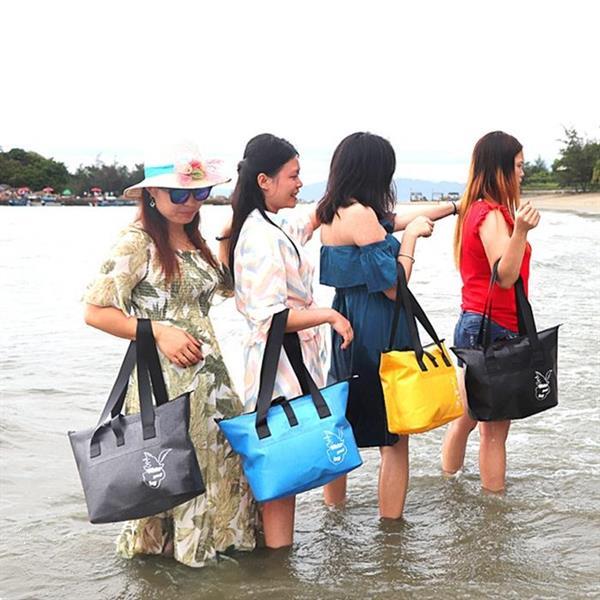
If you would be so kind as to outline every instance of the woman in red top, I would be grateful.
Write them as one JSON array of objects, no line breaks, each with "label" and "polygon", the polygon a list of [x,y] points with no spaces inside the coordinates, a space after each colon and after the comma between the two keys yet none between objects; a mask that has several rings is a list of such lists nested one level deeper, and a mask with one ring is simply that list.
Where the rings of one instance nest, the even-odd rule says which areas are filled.
[{"label": "woman in red top", "polygon": [[[492,299],[493,307],[491,326],[492,340],[516,336],[518,331],[514,285],[520,274],[527,294],[531,248],[527,241],[528,231],[537,226],[540,218],[538,211],[528,202],[520,203],[519,187],[523,176],[524,159],[521,145],[517,139],[503,132],[497,131],[483,136],[474,147],[468,182],[462,200],[455,232],[454,250],[462,281],[462,313],[455,329],[454,346],[459,347],[471,347],[476,344],[493,265],[499,258],[498,283],[494,286]],[[511,421],[479,422],[480,440],[479,460],[481,484],[484,489],[499,492],[505,488],[506,458],[506,441]],[[442,469],[447,474],[453,474],[462,468],[468,436],[477,423],[465,412],[464,416],[452,422],[445,437],[442,450]],[[463,373],[459,379],[463,401],[467,407]]]}]

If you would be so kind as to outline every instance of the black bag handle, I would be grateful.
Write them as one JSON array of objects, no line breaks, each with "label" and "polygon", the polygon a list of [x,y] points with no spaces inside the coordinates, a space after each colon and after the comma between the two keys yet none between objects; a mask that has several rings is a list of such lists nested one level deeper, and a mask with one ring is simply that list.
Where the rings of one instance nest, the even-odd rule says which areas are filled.
[{"label": "black bag handle", "polygon": [[115,435],[118,445],[123,445],[124,441],[120,418],[131,375],[135,366],[137,366],[141,418],[144,439],[154,438],[156,434],[154,425],[155,417],[154,408],[152,400],[152,392],[154,392],[157,407],[168,401],[168,396],[152,330],[150,319],[138,319],[136,327],[136,340],[130,343],[115,382],[104,407],[90,441],[90,458],[100,455],[101,451],[97,438],[97,434],[103,426],[110,428]]},{"label": "black bag handle", "polygon": [[[288,309],[273,315],[267,339],[260,372],[259,389],[256,408],[256,427],[259,438],[265,437],[269,435],[268,428],[266,424],[266,415],[271,404],[274,388],[277,366],[285,332],[285,327],[287,320]],[[266,431],[267,433],[261,436]]]},{"label": "black bag handle", "polygon": [[148,329],[143,325],[144,320],[138,320],[136,337],[137,343],[137,350],[136,354],[137,362],[138,387],[143,438],[144,440],[156,437],[155,422],[155,414],[152,399],[152,391],[150,383],[150,372],[148,341]]},{"label": "black bag handle", "polygon": [[329,417],[331,413],[319,389],[305,365],[303,360],[300,339],[297,333],[285,334],[284,341],[284,348],[301,386],[303,394],[310,394],[312,398],[320,418]]},{"label": "black bag handle", "polygon": [[258,437],[262,439],[271,435],[267,422],[267,413],[272,404],[273,394],[278,365],[282,347],[285,347],[288,357],[304,393],[309,392],[320,418],[330,416],[331,412],[302,359],[300,342],[297,334],[285,334],[285,330],[289,309],[285,309],[273,316],[262,361],[258,396],[256,410],[256,420],[255,425]]},{"label": "black bag handle", "polygon": [[436,368],[437,363],[432,355],[424,350],[418,333],[417,319],[440,350],[444,362],[446,366],[450,366],[451,362],[444,351],[441,341],[431,323],[417,300],[408,287],[406,276],[403,266],[398,263],[397,268],[398,277],[397,282],[395,305],[388,347],[388,351],[392,349],[394,340],[397,330],[401,308],[404,308],[407,320],[412,349],[414,350],[418,364],[422,371],[428,370],[422,357],[426,354]]},{"label": "black bag handle", "polygon": [[483,316],[478,333],[477,343],[485,349],[489,347],[491,343],[491,319],[493,299],[493,289],[498,277],[498,269],[500,258],[493,264],[488,289],[484,306]]},{"label": "black bag handle", "polygon": [[148,370],[152,384],[152,388],[156,402],[156,407],[168,402],[168,395],[161,366],[151,325],[150,319],[138,319],[138,324],[136,336],[138,343],[142,345],[142,349],[146,358]]},{"label": "black bag handle", "polygon": [[[416,346],[421,346],[412,311],[412,304],[407,293],[407,288],[406,275],[401,264],[397,263],[397,278],[396,293],[394,311],[390,333],[388,349],[392,349],[398,326],[401,309],[404,308],[408,323],[411,340],[414,349],[416,350]],[[415,334],[416,340],[413,339],[413,333]]]},{"label": "black bag handle", "polygon": [[[121,413],[128,387],[130,378],[136,363],[136,342],[132,341],[129,345],[121,365],[114,385],[97,423],[98,426],[106,423],[109,415],[113,418]],[[141,336],[147,350],[151,366],[150,373],[158,407],[168,401],[168,397],[156,346],[152,332],[150,319],[138,319],[138,324],[143,330]],[[136,325],[136,337],[139,338],[137,330]]]},{"label": "black bag handle", "polygon": [[[413,294],[411,290],[407,287],[408,294],[413,305],[413,310],[416,318],[421,324],[432,340],[438,347],[441,353],[442,358],[446,366],[451,366],[452,363],[444,349],[442,342],[426,314],[421,306]],[[434,359],[430,355],[430,359],[435,363]],[[428,353],[424,351],[427,356]]]},{"label": "black bag handle", "polygon": [[[493,287],[497,283],[500,258],[494,264],[492,269],[483,315],[484,318],[481,323],[478,335],[478,344],[485,348],[489,347],[491,343],[491,327],[493,299]],[[516,304],[517,308],[518,330],[521,335],[527,335],[523,313],[523,303],[529,304],[523,290],[523,294],[524,302],[518,298]],[[515,284],[515,294],[516,290],[517,282],[521,280],[520,276]],[[529,311],[533,319],[530,305],[529,305]],[[535,323],[533,328],[535,329]]]},{"label": "black bag handle", "polygon": [[97,423],[97,428],[105,423],[109,416],[114,417],[121,412],[128,387],[130,377],[136,362],[136,342],[132,341],[129,345],[110,394]]},{"label": "black bag handle", "polygon": [[303,395],[311,394],[311,388],[307,376],[308,372],[305,367],[299,338],[297,333],[285,333],[283,343],[284,348],[301,388]]},{"label": "black bag handle", "polygon": [[[538,336],[534,317],[531,305],[525,293],[522,278],[519,276],[514,286],[519,332],[528,338],[533,352],[534,362],[543,361],[543,349]],[[498,275],[498,271],[500,258],[493,265],[488,292],[484,309],[484,313],[478,335],[478,342],[486,351],[491,345],[491,327],[493,287],[497,283]]]},{"label": "black bag handle", "polygon": [[519,319],[519,327],[522,325],[530,342],[533,353],[533,358],[534,362],[544,363],[544,353],[542,345],[539,339],[531,305],[525,293],[522,279],[520,276],[515,285],[515,291],[517,311]]}]

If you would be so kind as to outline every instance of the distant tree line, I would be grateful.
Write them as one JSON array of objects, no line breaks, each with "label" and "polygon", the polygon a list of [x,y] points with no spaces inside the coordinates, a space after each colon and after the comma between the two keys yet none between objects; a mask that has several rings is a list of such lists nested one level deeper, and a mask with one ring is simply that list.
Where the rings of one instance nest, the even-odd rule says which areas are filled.
[{"label": "distant tree line", "polygon": [[533,163],[525,162],[525,175],[522,186],[527,189],[559,189],[564,188],[582,192],[600,189],[600,143],[596,140],[587,140],[580,136],[575,129],[564,128],[564,134],[563,145],[559,152],[559,156],[553,163],[550,170],[540,156]]},{"label": "distant tree line", "polygon": [[100,187],[103,191],[120,195],[125,188],[143,179],[143,164],[138,164],[131,170],[126,166],[118,163],[106,164],[98,159],[93,165],[81,166],[74,173],[70,173],[64,163],[56,161],[51,158],[46,158],[37,153],[16,148],[6,152],[0,151],[0,184],[5,184],[14,188],[27,187],[34,191],[39,191],[46,187],[52,187],[57,194],[68,188],[74,195],[82,195],[94,187]]},{"label": "distant tree line", "polygon": [[0,184],[6,184],[15,188],[28,187],[33,190],[40,190],[47,186],[62,190],[68,183],[70,175],[65,165],[52,159],[47,159],[34,152],[29,152],[19,148],[15,148],[7,152],[0,152]]},{"label": "distant tree line", "polygon": [[[81,166],[74,173],[70,173],[64,164],[30,151],[16,148],[6,152],[0,151],[0,184],[6,184],[14,188],[27,187],[35,191],[50,185],[58,194],[67,188],[75,195],[82,195],[94,187],[100,187],[103,191],[120,195],[125,188],[143,179],[143,164],[138,164],[132,169],[118,163],[106,164],[98,159],[93,165]],[[579,135],[575,129],[565,128],[559,156],[549,168],[540,156],[533,162],[525,162],[525,176],[522,184],[525,189],[571,189],[582,192],[600,189],[600,142],[592,139],[585,139]]]},{"label": "distant tree line", "polygon": [[140,181],[144,178],[144,169],[143,164],[137,164],[131,171],[126,165],[121,165],[116,162],[109,164],[105,164],[99,160],[94,165],[84,166],[80,166],[70,179],[70,188],[74,194],[81,195],[84,191],[89,190],[95,186],[100,187],[103,191],[112,193],[116,195],[121,195],[124,189]]}]

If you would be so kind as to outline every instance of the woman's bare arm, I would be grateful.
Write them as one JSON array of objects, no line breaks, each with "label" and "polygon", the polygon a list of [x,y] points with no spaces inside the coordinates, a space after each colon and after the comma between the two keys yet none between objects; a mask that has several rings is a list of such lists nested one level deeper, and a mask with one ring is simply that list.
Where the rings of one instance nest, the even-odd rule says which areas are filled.
[{"label": "woman's bare arm", "polygon": [[[203,358],[200,342],[190,334],[180,328],[167,326],[151,320],[152,329],[157,344],[163,354],[172,362],[181,367],[185,367],[196,364]],[[121,310],[114,307],[102,307],[86,303],[84,317],[86,324],[118,337],[131,340],[136,340],[137,318],[125,315]]]},{"label": "woman's bare arm", "polygon": [[493,210],[488,213],[480,227],[479,234],[491,269],[495,262],[500,259],[498,270],[498,283],[500,287],[508,289],[514,285],[519,276],[524,253],[526,248],[528,231],[536,227],[539,222],[540,216],[537,210],[529,202],[525,202],[516,214],[515,225],[511,234],[504,217],[499,210]]},{"label": "woman's bare arm", "polygon": [[434,221],[457,213],[459,209],[459,202],[451,201],[429,206],[423,205],[404,207],[401,212],[396,213],[394,220],[394,231],[400,231],[405,229],[409,223],[419,216],[422,216]]}]

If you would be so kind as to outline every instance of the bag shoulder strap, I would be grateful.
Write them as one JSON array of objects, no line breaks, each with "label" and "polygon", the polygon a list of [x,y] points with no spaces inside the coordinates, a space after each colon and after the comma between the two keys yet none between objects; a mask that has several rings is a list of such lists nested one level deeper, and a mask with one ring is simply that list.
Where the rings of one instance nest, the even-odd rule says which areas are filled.
[{"label": "bag shoulder strap", "polygon": [[444,351],[442,344],[426,314],[408,287],[405,271],[402,265],[398,263],[397,268],[398,275],[394,313],[390,334],[388,349],[392,349],[396,333],[399,320],[400,310],[404,308],[410,337],[411,347],[414,350],[417,361],[422,371],[427,371],[423,358],[425,354],[436,364],[431,355],[425,352],[419,337],[417,325],[418,320],[440,350],[444,363],[448,366],[452,363]]},{"label": "bag shoulder strap", "polygon": [[136,326],[136,336],[139,340],[130,342],[116,379],[107,401],[97,422],[98,426],[106,423],[109,415],[113,418],[122,412],[123,406],[132,372],[136,364],[137,348],[138,344],[142,344],[149,363],[150,374],[157,405],[163,404],[169,400],[152,331],[150,320],[146,319],[138,319],[138,324],[142,336],[138,336]]},{"label": "bag shoulder strap", "polygon": [[417,320],[419,321],[432,340],[438,347],[441,353],[442,358],[446,366],[451,366],[451,362],[444,349],[442,342],[426,314],[410,289],[408,289],[408,293],[413,306],[413,311]]},{"label": "bag shoulder strap", "polygon": [[529,339],[533,351],[538,354],[544,351],[539,339],[532,308],[530,303],[525,293],[523,281],[520,276],[515,284],[515,292],[517,311],[519,323],[524,329],[524,333]]},{"label": "bag shoulder strap", "polygon": [[300,341],[297,333],[285,334],[289,308],[273,315],[271,325],[267,339],[261,367],[259,389],[257,401],[255,428],[260,439],[270,436],[270,432],[267,421],[267,414],[272,402],[275,383],[281,350],[284,346],[294,371],[305,394],[309,393],[320,417],[324,418],[331,414],[323,397],[310,373],[303,362]]},{"label": "bag shoulder strap", "polygon": [[[122,442],[122,433],[118,419],[122,411],[130,379],[134,366],[137,367],[141,419],[144,439],[155,437],[156,433],[154,424],[155,416],[152,395],[153,389],[158,405],[164,404],[168,398],[152,331],[150,320],[146,319],[137,319],[136,332],[136,341],[131,341],[108,399],[103,409],[90,442],[90,454],[92,458],[100,454],[100,448],[97,439],[97,434],[104,425],[111,428],[118,440]],[[152,389],[149,385],[152,380]]]},{"label": "bag shoulder strap", "polygon": [[109,416],[113,417],[121,412],[124,402],[131,374],[136,363],[136,341],[131,341],[119,370],[117,377],[109,396],[98,421],[97,426],[100,426],[106,422]]},{"label": "bag shoulder strap", "polygon": [[270,407],[273,394],[279,359],[283,342],[289,309],[286,309],[273,315],[271,325],[267,339],[260,372],[259,389],[256,408],[256,429],[260,438],[270,435],[266,421],[267,413]]},{"label": "bag shoulder strap", "polygon": [[331,415],[327,405],[318,387],[303,361],[301,347],[300,338],[296,332],[291,334],[286,334],[284,338],[284,348],[296,375],[301,385],[302,391],[305,395],[310,394],[317,410],[319,417],[323,418]]},{"label": "bag shoulder strap", "polygon": [[495,286],[498,280],[498,271],[501,257],[495,261],[492,267],[489,284],[484,307],[483,315],[478,334],[477,343],[485,349],[491,345],[491,328],[493,301],[494,286]]},{"label": "bag shoulder strap", "polygon": [[138,333],[136,336],[146,359],[148,369],[157,406],[161,405],[168,402],[168,395],[161,366],[151,325],[150,319],[138,319]]},{"label": "bag shoulder strap", "polygon": [[[528,337],[534,352],[538,353],[543,351],[538,335],[531,305],[524,291],[524,285],[520,275],[514,285],[515,298],[519,328],[519,333]],[[500,258],[493,265],[484,312],[478,335],[478,343],[486,350],[491,344],[491,329],[493,288],[497,281],[498,277],[498,271]]]}]

